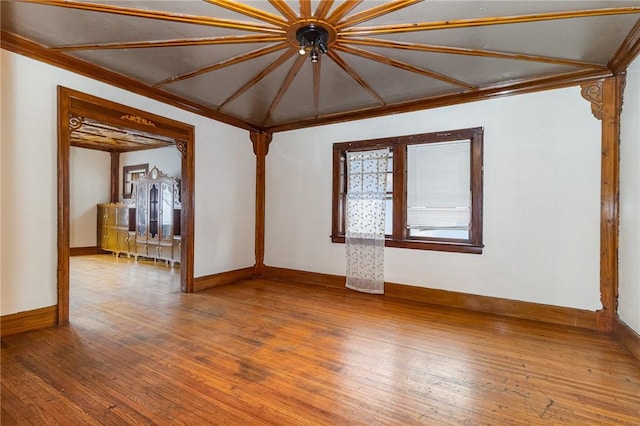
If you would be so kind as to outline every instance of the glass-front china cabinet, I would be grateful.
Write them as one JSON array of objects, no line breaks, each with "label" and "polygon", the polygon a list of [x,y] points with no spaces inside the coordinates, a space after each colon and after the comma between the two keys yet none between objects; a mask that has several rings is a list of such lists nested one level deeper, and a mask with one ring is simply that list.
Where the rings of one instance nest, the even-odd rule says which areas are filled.
[{"label": "glass-front china cabinet", "polygon": [[[139,177],[134,183],[131,205],[117,204],[104,204],[98,206],[98,243],[101,249],[114,252],[116,254],[125,253],[129,256],[151,258],[157,260],[163,260],[173,267],[176,262],[180,262],[181,241],[180,232],[180,216],[181,211],[180,194],[180,181],[163,173],[155,167],[151,171]],[[113,229],[108,226],[112,222],[120,224]],[[109,217],[112,210],[114,218]]]}]

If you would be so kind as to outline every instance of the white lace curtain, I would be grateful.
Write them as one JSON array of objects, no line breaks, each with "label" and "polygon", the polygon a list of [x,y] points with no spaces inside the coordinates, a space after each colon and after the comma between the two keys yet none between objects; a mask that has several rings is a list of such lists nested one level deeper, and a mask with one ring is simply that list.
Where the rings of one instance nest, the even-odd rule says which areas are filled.
[{"label": "white lace curtain", "polygon": [[386,183],[389,152],[388,148],[368,151],[347,152],[347,190],[346,213],[346,256],[347,260],[346,287],[359,291],[377,294],[384,294],[384,272],[385,212]]}]

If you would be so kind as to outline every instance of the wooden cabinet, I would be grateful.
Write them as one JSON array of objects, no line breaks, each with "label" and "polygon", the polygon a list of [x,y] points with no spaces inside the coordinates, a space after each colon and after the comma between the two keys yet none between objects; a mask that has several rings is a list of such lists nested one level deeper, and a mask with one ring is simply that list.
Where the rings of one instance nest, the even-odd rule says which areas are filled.
[{"label": "wooden cabinet", "polygon": [[154,167],[150,172],[137,179],[135,183],[133,197],[135,201],[136,218],[135,235],[135,256],[143,256],[166,261],[173,266],[175,262],[180,262],[180,244],[175,245],[175,239],[180,233],[180,182],[174,178],[168,176]]},{"label": "wooden cabinet", "polygon": [[137,261],[140,256],[164,261],[170,263],[172,267],[181,260],[181,248],[180,225],[181,210],[180,197],[180,181],[168,176],[154,167],[151,171],[136,180],[133,191],[131,204],[114,203],[98,205],[98,227],[97,244],[100,249],[112,252],[117,256],[122,253],[133,256]]},{"label": "wooden cabinet", "polygon": [[129,232],[130,228],[130,207],[123,204],[118,204],[113,203],[109,204],[99,204],[97,207],[97,221],[98,225],[97,240],[97,245],[99,249],[112,252],[117,256],[121,253],[129,254],[131,249]]}]

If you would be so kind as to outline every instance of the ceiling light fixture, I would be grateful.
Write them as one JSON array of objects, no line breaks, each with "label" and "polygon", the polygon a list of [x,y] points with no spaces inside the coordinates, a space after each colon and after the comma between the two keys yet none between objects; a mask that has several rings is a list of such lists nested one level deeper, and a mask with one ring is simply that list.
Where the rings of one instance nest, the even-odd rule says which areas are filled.
[{"label": "ceiling light fixture", "polygon": [[312,63],[316,63],[319,60],[319,53],[326,54],[328,50],[328,44],[329,36],[327,30],[317,25],[312,24],[299,28],[296,32],[296,38],[300,45],[298,52],[301,56],[306,54],[309,50],[309,56]]}]

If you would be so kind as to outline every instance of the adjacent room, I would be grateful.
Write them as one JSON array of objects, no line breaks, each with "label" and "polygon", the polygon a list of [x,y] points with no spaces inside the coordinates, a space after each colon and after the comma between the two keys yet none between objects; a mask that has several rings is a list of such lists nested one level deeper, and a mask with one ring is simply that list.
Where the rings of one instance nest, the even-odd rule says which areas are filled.
[{"label": "adjacent room", "polygon": [[35,0],[1,3],[0,310],[2,339],[1,424],[271,424],[275,425],[410,424],[640,424],[640,1],[444,1],[440,0],[84,1]]}]

